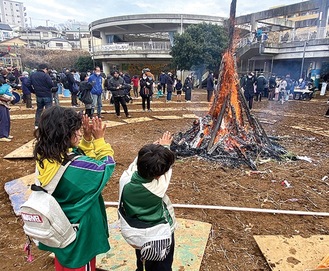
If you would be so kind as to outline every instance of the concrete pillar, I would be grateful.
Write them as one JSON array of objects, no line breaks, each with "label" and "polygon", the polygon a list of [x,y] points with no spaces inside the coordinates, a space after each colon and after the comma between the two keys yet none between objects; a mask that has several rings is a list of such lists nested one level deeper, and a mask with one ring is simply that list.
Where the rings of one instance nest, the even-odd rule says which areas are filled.
[{"label": "concrete pillar", "polygon": [[110,67],[108,62],[102,61],[103,72],[107,75],[110,73]]},{"label": "concrete pillar", "polygon": [[255,18],[255,14],[251,14],[251,18],[250,22],[251,26],[251,32],[255,32],[253,31],[257,30],[258,26],[257,22]]},{"label": "concrete pillar", "polygon": [[322,39],[326,38],[326,32],[328,17],[329,0],[321,0],[320,4],[319,13],[319,17],[317,29],[317,37],[318,39]]},{"label": "concrete pillar", "polygon": [[107,43],[107,41],[105,33],[101,31],[100,34],[101,39],[101,43],[102,45],[106,45]]}]

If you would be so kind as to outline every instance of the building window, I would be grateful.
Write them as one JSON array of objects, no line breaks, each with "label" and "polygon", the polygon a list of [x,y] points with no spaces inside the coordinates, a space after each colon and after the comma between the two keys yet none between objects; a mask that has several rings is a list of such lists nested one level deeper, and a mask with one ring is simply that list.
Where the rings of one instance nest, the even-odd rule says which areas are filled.
[{"label": "building window", "polygon": [[48,35],[49,37],[48,32],[44,32],[43,35],[43,37],[48,37]]},{"label": "building window", "polygon": [[55,43],[56,47],[63,47],[63,43],[56,43],[56,45]]}]

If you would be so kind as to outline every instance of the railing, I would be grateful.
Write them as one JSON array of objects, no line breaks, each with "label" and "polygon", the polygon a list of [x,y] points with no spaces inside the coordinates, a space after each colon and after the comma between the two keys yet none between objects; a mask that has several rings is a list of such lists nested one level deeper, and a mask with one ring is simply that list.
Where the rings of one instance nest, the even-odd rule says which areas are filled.
[{"label": "railing", "polygon": [[[274,32],[267,34],[262,34],[262,36],[258,39],[251,34],[248,34],[239,40],[237,44],[237,49],[242,48],[246,46],[250,46],[254,44],[261,43],[268,44],[276,44],[292,42],[301,41],[306,41],[318,39],[322,39],[324,38],[319,38],[316,31],[312,30],[309,31],[300,33],[293,33],[293,32],[289,34],[289,32],[281,33],[283,32]],[[329,31],[326,35],[326,38],[329,38]]]},{"label": "railing", "polygon": [[171,50],[171,46],[170,42],[157,42],[150,41],[146,42],[128,42],[118,43],[108,44],[104,45],[94,46],[94,53],[107,52],[120,52],[129,54],[130,53],[146,51],[151,52],[164,52],[162,51],[168,52]]}]

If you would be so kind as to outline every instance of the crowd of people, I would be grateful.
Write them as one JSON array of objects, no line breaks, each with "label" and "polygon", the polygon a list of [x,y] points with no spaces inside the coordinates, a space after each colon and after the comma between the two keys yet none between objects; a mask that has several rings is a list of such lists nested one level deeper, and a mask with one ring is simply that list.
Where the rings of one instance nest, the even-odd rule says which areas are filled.
[{"label": "crowd of people", "polygon": [[[96,66],[93,71],[79,72],[74,69],[68,69],[66,68],[59,72],[48,67],[48,65],[41,63],[36,70],[30,72],[24,71],[21,74],[17,68],[3,68],[0,72],[0,84],[3,85],[3,90],[0,90],[0,141],[11,141],[9,108],[15,97],[12,93],[12,89],[20,88],[22,93],[22,103],[29,109],[34,109],[32,101],[32,94],[34,94],[36,107],[34,127],[38,128],[41,115],[44,110],[52,106],[60,104],[59,93],[64,93],[65,89],[70,94],[72,107],[79,107],[83,104],[85,108],[85,113],[91,118],[95,116],[102,118],[101,111],[102,113],[103,102],[109,102],[114,105],[116,117],[121,118],[121,107],[126,117],[131,118],[127,104],[132,103],[134,98],[142,97],[142,110],[150,112],[152,99],[164,96],[167,103],[172,102],[174,92],[176,95],[176,102],[182,102],[182,92],[184,92],[185,102],[191,102],[193,85],[192,80],[192,76],[188,74],[183,83],[174,73],[161,71],[157,81],[155,77],[148,68],[143,69],[141,75],[135,75],[131,78],[129,74],[116,70],[107,75],[102,72],[100,67]],[[11,96],[10,99],[5,99],[4,94],[8,87],[8,92]]]},{"label": "crowd of people", "polygon": [[240,87],[241,87],[250,110],[252,109],[254,100],[260,102],[264,97],[270,101],[278,101],[282,103],[282,104],[287,101],[291,98],[295,99],[297,98],[303,100],[307,99],[311,99],[315,90],[315,86],[313,80],[311,79],[307,81],[302,78],[298,80],[295,80],[288,74],[284,76],[277,76],[273,74],[268,78],[265,77],[263,73],[259,73],[257,77],[253,72],[249,72],[248,74],[240,78]]}]

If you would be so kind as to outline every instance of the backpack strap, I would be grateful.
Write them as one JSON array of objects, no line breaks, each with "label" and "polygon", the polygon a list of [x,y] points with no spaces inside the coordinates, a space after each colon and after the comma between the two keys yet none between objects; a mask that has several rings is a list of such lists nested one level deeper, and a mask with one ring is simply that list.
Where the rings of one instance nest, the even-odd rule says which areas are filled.
[{"label": "backpack strap", "polygon": [[39,185],[40,188],[35,188],[39,186],[37,185],[33,185],[33,188],[31,185],[31,189],[35,191],[42,191],[52,194],[57,186],[62,176],[67,168],[70,164],[70,163],[82,155],[73,154],[72,152],[70,155],[69,153],[68,159],[64,160],[62,163],[60,167],[52,179],[49,184],[44,187],[42,187]]}]

